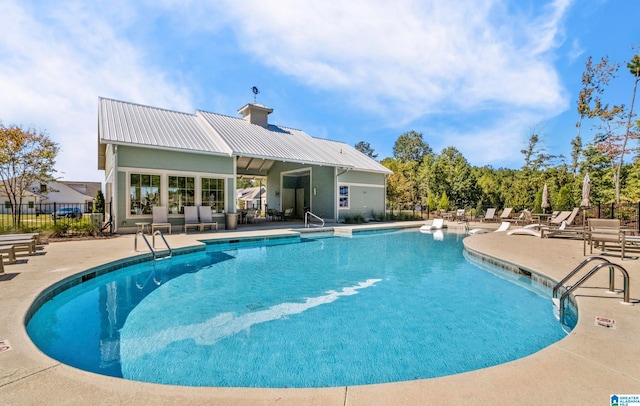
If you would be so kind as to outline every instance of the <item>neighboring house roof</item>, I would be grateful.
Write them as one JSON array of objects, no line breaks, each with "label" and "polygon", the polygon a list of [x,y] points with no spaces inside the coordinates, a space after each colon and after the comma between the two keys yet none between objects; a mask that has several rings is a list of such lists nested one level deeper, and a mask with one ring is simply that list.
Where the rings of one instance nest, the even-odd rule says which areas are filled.
[{"label": "neighboring house roof", "polygon": [[[244,165],[248,168],[262,165],[259,170],[265,171],[264,163],[253,163],[245,158],[255,158],[259,161],[264,160],[276,160],[337,167],[388,174],[392,173],[389,169],[345,143],[312,137],[303,131],[274,125],[260,126],[240,118],[202,111],[198,111],[193,115],[108,99],[100,98],[99,117],[99,144],[127,144],[148,147],[176,149],[239,157],[239,165]],[[102,150],[98,155],[103,156]]]},{"label": "neighboring house roof", "polygon": [[98,191],[102,189],[102,182],[93,182],[71,181],[57,181],[60,183],[64,184],[82,194],[95,198]]},{"label": "neighboring house roof", "polygon": [[[41,191],[41,186],[40,182],[36,182],[24,190],[26,196],[34,197],[46,202],[69,203],[83,203],[94,200],[94,196],[82,193],[67,184],[68,183],[76,185],[79,182],[51,181],[46,184],[46,191]],[[0,190],[0,196],[2,197],[6,196],[6,192],[4,190]],[[85,182],[93,186],[94,184],[101,185],[99,182]]]},{"label": "neighboring house roof", "polygon": [[[90,196],[79,192],[63,183],[57,182],[49,182],[47,185],[47,192],[39,194],[46,202],[69,203],[83,203],[87,201],[93,201],[95,196]],[[39,193],[39,183],[32,188],[33,193]]]},{"label": "neighboring house roof", "polygon": [[237,190],[237,194],[238,198],[242,200],[249,201],[260,199],[261,197],[265,198],[264,194],[266,193],[266,189],[263,185],[262,187],[254,187],[239,189]]}]

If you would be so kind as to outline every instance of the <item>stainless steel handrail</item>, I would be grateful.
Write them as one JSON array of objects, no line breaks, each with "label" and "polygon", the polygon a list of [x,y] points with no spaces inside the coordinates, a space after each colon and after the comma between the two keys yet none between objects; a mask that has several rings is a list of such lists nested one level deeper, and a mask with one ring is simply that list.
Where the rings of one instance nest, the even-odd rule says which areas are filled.
[{"label": "stainless steel handrail", "polygon": [[143,241],[145,242],[152,255],[154,261],[158,259],[157,253],[155,249],[155,236],[159,235],[163,241],[168,251],[168,255],[162,257],[162,258],[166,257],[171,258],[172,256],[172,250],[161,231],[157,230],[152,236],[152,243],[150,244],[146,236],[143,231],[137,232],[134,241],[134,251],[138,252],[138,236],[142,236]]},{"label": "stainless steel handrail", "polygon": [[153,257],[154,262],[156,258],[156,254],[155,251],[152,247],[143,231],[139,231],[138,233],[137,231],[134,241],[134,252],[138,252],[137,244],[138,238],[138,236],[142,236],[143,241],[145,242],[151,253]]},{"label": "stainless steel handrail", "polygon": [[[594,260],[600,260],[606,263],[611,263],[608,259],[598,256],[592,256],[587,258],[582,262],[567,275],[559,282],[554,286],[553,291],[553,298],[556,298],[557,296],[558,289],[574,275],[585,266],[585,265]],[[611,281],[610,279],[610,290],[612,290]]]},{"label": "stainless steel handrail", "polygon": [[[559,305],[559,318],[562,323],[564,323],[565,306],[565,301],[568,296],[583,283],[587,280],[600,269],[604,267],[617,268],[623,273],[623,304],[631,304],[630,299],[630,287],[629,280],[630,278],[628,273],[622,266],[608,261],[597,265],[573,285],[566,290],[559,299],[558,307]],[[613,271],[610,272],[612,275]]]},{"label": "stainless steel handrail", "polygon": [[152,244],[155,249],[155,236],[158,235],[160,236],[164,243],[169,253],[167,257],[172,257],[172,250],[165,238],[163,234],[160,230],[157,230],[153,233],[152,238]]},{"label": "stainless steel handrail", "polygon": [[[324,220],[318,216],[309,211],[308,210],[305,214],[305,227],[308,228],[312,225],[318,227],[323,228],[325,224]],[[320,221],[321,223],[320,225],[314,224],[312,224],[309,220],[309,216],[311,216],[316,219]]]}]

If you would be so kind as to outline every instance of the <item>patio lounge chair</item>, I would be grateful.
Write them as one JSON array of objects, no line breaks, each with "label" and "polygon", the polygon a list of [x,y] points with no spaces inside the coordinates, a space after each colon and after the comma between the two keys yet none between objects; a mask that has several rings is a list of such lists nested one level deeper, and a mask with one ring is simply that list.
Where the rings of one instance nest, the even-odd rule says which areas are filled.
[{"label": "patio lounge chair", "polygon": [[510,218],[512,210],[513,210],[512,207],[508,207],[504,209],[500,216],[500,220],[504,221]]},{"label": "patio lounge chair", "polygon": [[151,226],[152,229],[152,233],[155,233],[156,229],[168,229],[170,235],[171,233],[171,223],[168,222],[167,214],[167,210],[166,206],[154,206],[152,209],[152,214],[153,218]]},{"label": "patio lounge chair", "polygon": [[512,222],[516,224],[522,223],[523,225],[526,224],[531,223],[532,219],[532,215],[530,210],[524,209],[517,217],[513,218],[503,219],[503,221],[507,221]]},{"label": "patio lounge chair", "polygon": [[210,206],[199,206],[198,209],[201,229],[199,230],[203,231],[205,227],[209,227],[211,230],[215,226],[216,232],[218,229],[218,223],[213,220],[212,215],[212,211]]},{"label": "patio lounge chair", "polygon": [[185,219],[184,230],[186,234],[189,228],[196,228],[200,231],[202,231],[202,225],[199,220],[198,215],[198,210],[196,206],[184,206],[184,211]]},{"label": "patio lounge chair", "polygon": [[442,218],[437,218],[435,219],[434,219],[431,225],[424,225],[420,227],[419,231],[423,233],[430,233],[433,231],[442,229],[444,224],[444,219]]},{"label": "patio lounge chair", "polygon": [[525,227],[512,230],[508,232],[507,231],[507,235],[527,235],[534,236],[542,238],[552,236],[556,232],[563,231],[566,227],[566,223],[564,220],[558,228],[553,228],[546,226],[541,226],[536,228],[532,227]]},{"label": "patio lounge chair", "polygon": [[[511,223],[507,221],[503,221],[499,227],[493,232],[503,232],[509,229],[511,224]],[[490,230],[482,228],[477,228],[469,231],[468,233],[471,235],[486,233],[490,232]]]},{"label": "patio lounge chair", "polygon": [[488,208],[486,213],[483,219],[482,218],[483,223],[485,221],[491,221],[495,220],[496,216],[495,217],[496,208]]}]

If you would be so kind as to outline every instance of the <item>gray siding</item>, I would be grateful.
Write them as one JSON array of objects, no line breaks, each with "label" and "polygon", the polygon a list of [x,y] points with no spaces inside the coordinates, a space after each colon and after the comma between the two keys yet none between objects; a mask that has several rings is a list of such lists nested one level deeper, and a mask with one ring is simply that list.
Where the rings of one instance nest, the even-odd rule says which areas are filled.
[{"label": "gray siding", "polygon": [[217,157],[209,155],[189,153],[182,152],[126,146],[118,146],[118,167],[129,167],[153,169],[168,171],[180,171],[210,173],[227,174],[234,174],[234,159],[230,157]]}]

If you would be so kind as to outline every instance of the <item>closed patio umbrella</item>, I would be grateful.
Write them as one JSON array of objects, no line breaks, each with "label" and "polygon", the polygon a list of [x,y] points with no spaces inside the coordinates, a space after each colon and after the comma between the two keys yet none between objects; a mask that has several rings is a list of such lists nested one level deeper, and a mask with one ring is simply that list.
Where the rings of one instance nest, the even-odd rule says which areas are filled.
[{"label": "closed patio umbrella", "polygon": [[546,212],[546,209],[550,206],[549,204],[548,191],[547,184],[545,183],[543,188],[542,197],[541,207],[543,210],[543,212]]},{"label": "closed patio umbrella", "polygon": [[583,227],[586,226],[586,209],[591,206],[590,205],[589,199],[590,191],[590,179],[588,173],[584,177],[583,181],[582,194],[582,199],[580,205],[583,209]]},{"label": "closed patio umbrella", "polygon": [[588,173],[584,177],[583,181],[582,192],[582,199],[580,205],[580,206],[585,208],[590,207],[589,197],[590,193],[590,179]]}]

